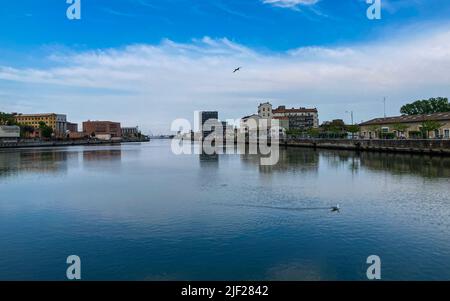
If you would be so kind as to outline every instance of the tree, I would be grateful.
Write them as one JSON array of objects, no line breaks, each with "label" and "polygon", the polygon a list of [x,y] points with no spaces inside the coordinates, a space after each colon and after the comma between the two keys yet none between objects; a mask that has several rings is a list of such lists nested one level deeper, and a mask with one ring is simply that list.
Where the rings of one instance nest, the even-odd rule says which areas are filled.
[{"label": "tree", "polygon": [[352,138],[354,138],[354,134],[358,133],[360,131],[360,127],[357,125],[347,125],[346,128],[347,132],[351,133],[352,134]]},{"label": "tree", "polygon": [[53,129],[46,124],[46,123],[41,121],[40,123],[39,121],[39,128],[41,131],[42,137],[47,138],[51,138],[53,133]]},{"label": "tree", "polygon": [[412,115],[429,114],[443,112],[450,112],[450,106],[448,98],[439,97],[437,98],[431,98],[427,100],[419,100],[409,104],[402,106],[400,112],[405,115]]},{"label": "tree", "polygon": [[439,129],[443,126],[443,124],[433,120],[427,120],[422,123],[422,133],[427,135],[426,136],[425,138],[428,139],[429,137],[429,133]]},{"label": "tree", "polygon": [[401,137],[400,136],[399,134],[404,132],[410,127],[407,124],[397,123],[392,126],[392,129],[397,132],[397,137]]},{"label": "tree", "polygon": [[11,114],[0,112],[0,125],[16,125],[17,123],[13,115]]},{"label": "tree", "polygon": [[34,127],[28,125],[24,125],[20,124],[20,134],[22,138],[26,138],[30,136],[28,135],[32,133],[35,131]]}]

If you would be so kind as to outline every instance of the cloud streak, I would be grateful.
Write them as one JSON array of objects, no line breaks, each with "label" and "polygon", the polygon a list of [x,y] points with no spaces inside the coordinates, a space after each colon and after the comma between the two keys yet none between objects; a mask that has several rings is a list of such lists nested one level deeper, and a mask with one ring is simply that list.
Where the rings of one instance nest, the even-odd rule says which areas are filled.
[{"label": "cloud streak", "polygon": [[304,6],[314,5],[315,4],[319,2],[319,0],[263,0],[263,3],[268,4],[275,6],[287,8],[292,8],[303,5]]}]

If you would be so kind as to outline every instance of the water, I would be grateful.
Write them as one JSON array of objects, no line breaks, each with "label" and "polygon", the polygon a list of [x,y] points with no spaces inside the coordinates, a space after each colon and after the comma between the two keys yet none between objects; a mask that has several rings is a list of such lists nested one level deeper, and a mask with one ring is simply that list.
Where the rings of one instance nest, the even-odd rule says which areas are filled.
[{"label": "water", "polygon": [[[296,148],[282,150],[279,164],[272,167],[260,166],[258,155],[195,155],[175,156],[170,152],[170,141],[154,141],[141,145],[104,146],[10,150],[0,151],[0,280],[65,280],[67,256],[74,254],[82,257],[82,279],[90,280],[366,280],[367,256],[374,254],[382,259],[382,278],[388,280],[450,280],[450,158],[434,158],[418,156],[336,151],[318,151]],[[333,213],[328,208],[339,203],[342,211]]]}]

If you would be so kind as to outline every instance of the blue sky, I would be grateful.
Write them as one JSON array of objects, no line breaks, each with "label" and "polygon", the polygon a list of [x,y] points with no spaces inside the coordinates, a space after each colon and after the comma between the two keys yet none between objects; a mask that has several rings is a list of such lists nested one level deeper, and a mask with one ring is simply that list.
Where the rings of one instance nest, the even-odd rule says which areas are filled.
[{"label": "blue sky", "polygon": [[[0,111],[42,112],[51,111],[67,113],[71,119],[78,122],[88,119],[110,119],[121,120],[128,125],[140,124],[146,131],[165,132],[173,119],[184,117],[192,119],[193,110],[218,109],[223,118],[238,118],[255,111],[259,101],[272,101],[275,105],[312,106],[320,109],[320,119],[348,118],[344,110],[354,110],[358,121],[379,116],[381,99],[388,95],[388,113],[397,114],[401,103],[419,98],[450,95],[448,76],[429,77],[446,68],[450,60],[447,39],[450,28],[450,3],[446,0],[382,0],[382,20],[369,20],[366,16],[367,3],[359,0],[81,0],[82,20],[72,21],[66,19],[66,0],[18,0],[2,2],[0,9]],[[244,67],[241,74],[231,75],[230,70],[239,65]]]}]

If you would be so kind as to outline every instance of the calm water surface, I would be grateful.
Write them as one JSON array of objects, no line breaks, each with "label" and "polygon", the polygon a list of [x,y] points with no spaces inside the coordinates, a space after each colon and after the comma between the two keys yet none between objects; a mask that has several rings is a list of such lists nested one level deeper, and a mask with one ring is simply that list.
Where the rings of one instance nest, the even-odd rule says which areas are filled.
[{"label": "calm water surface", "polygon": [[[405,155],[327,151],[294,148],[282,150],[279,164],[271,167],[260,166],[257,155],[193,155],[175,156],[170,152],[170,141],[153,141],[149,143],[112,146],[29,149],[0,151],[0,280],[28,279],[33,280],[64,280],[67,255],[77,254],[82,260],[82,275],[85,280],[307,280],[365,280],[367,256],[375,254],[382,258],[382,279],[450,280],[450,159]],[[341,213],[333,213],[327,208],[340,203]]]}]

